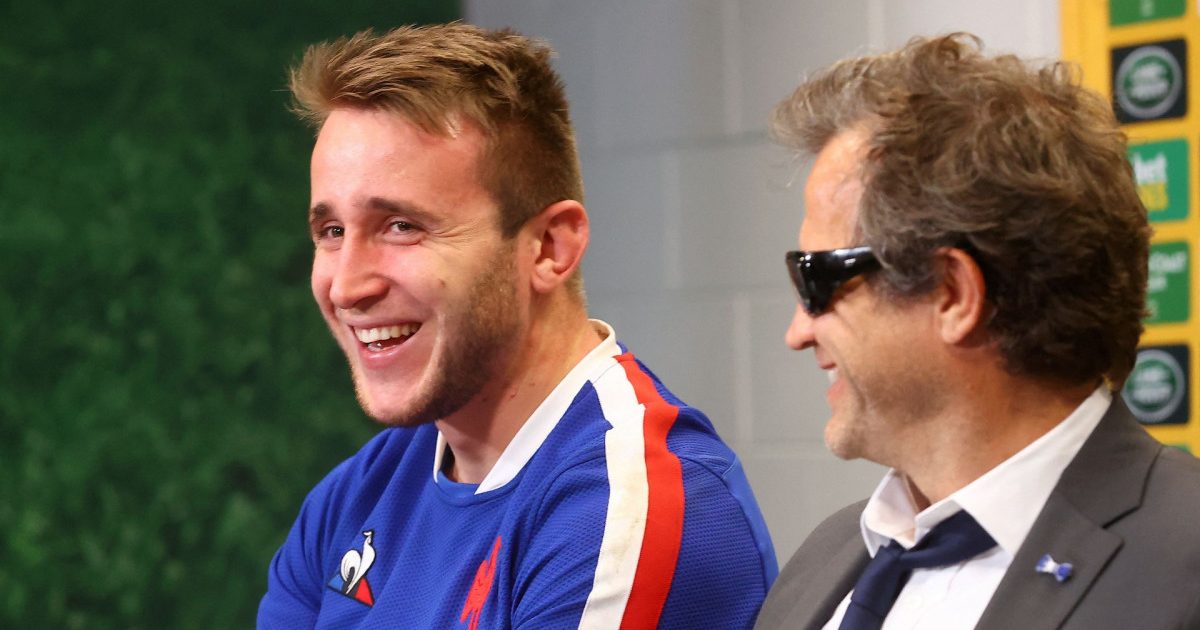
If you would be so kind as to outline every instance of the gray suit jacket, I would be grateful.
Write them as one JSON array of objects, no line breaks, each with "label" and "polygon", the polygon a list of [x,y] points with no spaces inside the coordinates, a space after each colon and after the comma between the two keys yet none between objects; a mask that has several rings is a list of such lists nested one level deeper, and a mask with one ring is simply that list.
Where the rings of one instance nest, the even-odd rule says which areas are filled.
[{"label": "gray suit jacket", "polygon": [[[1059,480],[975,628],[982,629],[1200,629],[1200,460],[1155,441],[1138,424],[1119,396]],[[812,533],[786,565],[764,603],[755,628],[821,628],[854,585],[869,558],[858,526],[865,501],[847,507],[830,517]],[[1040,557],[1048,552],[1056,561],[1073,563],[1073,575],[1062,584],[1034,569]]]}]

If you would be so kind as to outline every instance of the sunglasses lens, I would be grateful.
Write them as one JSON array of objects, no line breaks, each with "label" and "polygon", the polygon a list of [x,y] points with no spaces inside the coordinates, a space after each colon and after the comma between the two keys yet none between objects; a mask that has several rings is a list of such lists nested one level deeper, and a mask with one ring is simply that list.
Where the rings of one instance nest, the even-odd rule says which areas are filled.
[{"label": "sunglasses lens", "polygon": [[814,265],[810,265],[806,271],[805,280],[807,299],[804,305],[809,314],[815,316],[824,312],[828,307],[830,300],[830,286],[827,278],[822,277]]},{"label": "sunglasses lens", "polygon": [[819,315],[825,312],[828,306],[828,299],[814,295],[805,306],[806,310],[810,315],[815,316]]},{"label": "sunglasses lens", "polygon": [[790,275],[804,309],[813,317],[822,314],[828,309],[839,286],[854,277],[878,267],[878,263],[868,247],[859,247],[835,250],[810,252],[798,251],[788,252],[786,258]]},{"label": "sunglasses lens", "polygon": [[801,304],[808,313],[814,316],[821,313],[827,304],[827,292],[824,288],[824,283],[819,277],[819,272],[814,264],[812,255],[801,252],[790,252],[787,256],[788,267],[791,278],[798,295]]}]

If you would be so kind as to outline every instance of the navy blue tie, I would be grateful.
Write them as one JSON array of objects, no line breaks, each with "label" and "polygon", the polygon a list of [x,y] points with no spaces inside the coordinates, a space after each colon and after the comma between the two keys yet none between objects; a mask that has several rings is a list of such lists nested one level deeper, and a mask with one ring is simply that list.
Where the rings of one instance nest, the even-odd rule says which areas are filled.
[{"label": "navy blue tie", "polygon": [[986,531],[965,511],[959,511],[936,526],[911,549],[906,550],[895,541],[880,549],[868,564],[855,586],[839,630],[879,630],[904,585],[914,569],[952,565],[974,557],[994,547],[996,543]]}]

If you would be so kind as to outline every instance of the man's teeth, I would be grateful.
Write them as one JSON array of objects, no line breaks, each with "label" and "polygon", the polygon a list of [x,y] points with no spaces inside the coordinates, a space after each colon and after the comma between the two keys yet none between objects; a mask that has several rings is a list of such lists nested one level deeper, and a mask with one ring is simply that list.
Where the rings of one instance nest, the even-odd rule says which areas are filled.
[{"label": "man's teeth", "polygon": [[415,333],[419,327],[419,324],[403,324],[398,325],[364,329],[355,329],[355,334],[360,342],[366,344],[403,337],[408,337]]},{"label": "man's teeth", "polygon": [[830,368],[825,371],[828,379],[831,384],[837,380],[838,372],[837,368]]}]

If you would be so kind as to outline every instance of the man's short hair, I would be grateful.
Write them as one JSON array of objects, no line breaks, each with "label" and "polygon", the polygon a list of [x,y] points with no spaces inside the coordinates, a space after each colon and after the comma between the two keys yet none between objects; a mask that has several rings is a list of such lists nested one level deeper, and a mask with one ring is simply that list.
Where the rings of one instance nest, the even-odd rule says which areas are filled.
[{"label": "man's short hair", "polygon": [[915,38],[899,51],[841,61],[807,81],[774,109],[773,133],[783,144],[814,155],[839,133],[859,130],[868,137],[856,237],[874,249],[883,266],[873,283],[892,298],[916,297],[929,291],[940,277],[931,255],[940,247],[958,247],[969,253],[983,270],[991,312],[986,326],[1009,373],[1079,384],[1105,378],[1114,389],[1122,384],[1134,364],[1144,313],[1150,231],[1126,155],[1126,139],[1105,99],[1081,86],[1072,68],[1060,62],[1035,66],[1010,55],[984,56],[978,38],[960,33],[932,39]]},{"label": "man's short hair", "polygon": [[511,30],[487,30],[464,23],[399,27],[378,36],[370,30],[309,47],[298,65],[291,69],[289,82],[297,114],[318,128],[336,107],[362,107],[396,113],[428,133],[452,138],[465,118],[479,127],[488,140],[480,161],[481,181],[500,207],[500,227],[505,237],[513,237],[524,223],[550,204],[567,199],[583,201],[582,179],[564,86],[549,62],[553,52],[548,44],[519,35]]}]

